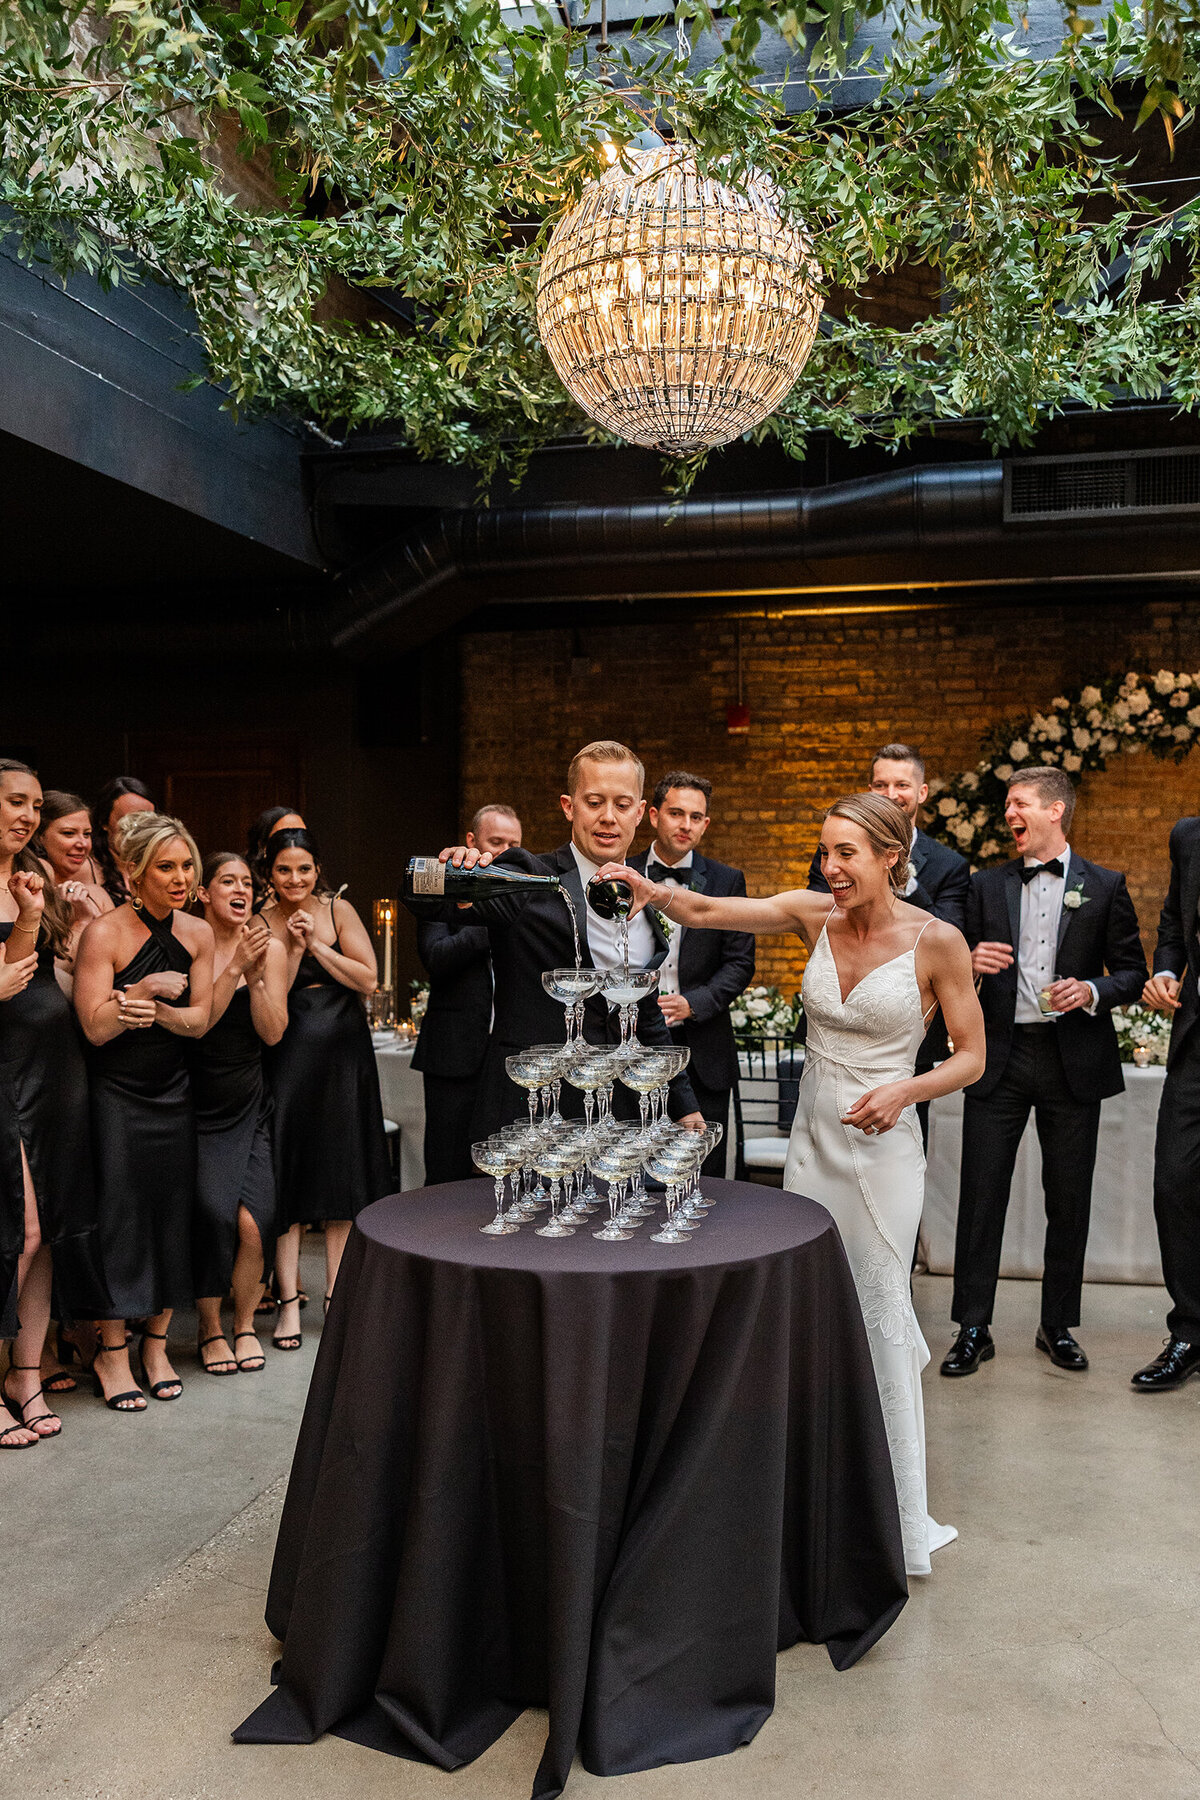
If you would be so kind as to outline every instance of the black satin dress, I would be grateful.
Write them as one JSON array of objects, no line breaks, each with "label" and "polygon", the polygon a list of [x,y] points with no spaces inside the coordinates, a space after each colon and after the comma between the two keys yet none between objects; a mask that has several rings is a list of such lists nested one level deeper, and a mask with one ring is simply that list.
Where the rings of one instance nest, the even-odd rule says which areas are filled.
[{"label": "black satin dress", "polygon": [[[9,1125],[0,1149],[0,1185],[7,1200],[14,1187],[20,1208],[15,1221],[17,1254],[24,1246],[23,1187],[19,1147],[23,1142],[36,1197],[42,1240],[52,1248],[56,1315],[69,1319],[98,1317],[109,1303],[100,1264],[84,1042],[72,1006],[56,980],[53,944],[41,941],[36,972],[25,990],[0,1006],[0,1106],[11,1105],[16,1136]],[[0,942],[11,934],[12,922],[0,922]],[[1,1260],[13,1233],[4,1229]]]},{"label": "black satin dress", "polygon": [[272,1266],[277,1206],[272,1141],[273,1098],[264,1078],[262,1044],[252,1020],[250,988],[241,985],[216,1024],[192,1046],[192,1078],[197,1136],[197,1199],[194,1232],[194,1290],[199,1297],[225,1296],[229,1288],[238,1245],[238,1208],[245,1205],[256,1225],[263,1243],[264,1271]]},{"label": "black satin dress", "polygon": [[[101,1252],[112,1303],[101,1316],[120,1319],[149,1316],[192,1301],[192,1237],[196,1182],[196,1139],[187,1042],[158,1025],[122,1033],[103,1046],[89,1046],[92,1126],[98,1186]],[[190,972],[191,955],[173,932],[173,913],[161,921],[144,911],[138,915],[150,934],[129,965],[114,975],[114,988],[127,987],[156,972]],[[171,1005],[188,1005],[187,989]]]},{"label": "black satin dress", "polygon": [[16,1276],[24,1239],[24,1191],[20,1152],[21,1142],[15,1097],[8,1077],[0,1066],[0,1340],[14,1337],[17,1331]]},{"label": "black satin dress", "polygon": [[392,1191],[379,1087],[370,1035],[361,998],[307,954],[301,960],[289,997],[289,1026],[281,1041],[266,1057],[275,1100],[275,1148],[281,1233],[294,1224],[353,1219],[361,1209]]}]

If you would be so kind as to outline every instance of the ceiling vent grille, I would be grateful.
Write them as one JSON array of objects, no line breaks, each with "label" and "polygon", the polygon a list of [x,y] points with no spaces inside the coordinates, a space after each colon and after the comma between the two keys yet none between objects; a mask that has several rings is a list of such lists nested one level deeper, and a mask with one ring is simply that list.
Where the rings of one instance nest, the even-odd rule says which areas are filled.
[{"label": "ceiling vent grille", "polygon": [[1158,514],[1200,509],[1200,449],[1072,457],[1027,458],[1005,464],[1005,519],[1027,522],[1085,516],[1101,517],[1118,513]]}]

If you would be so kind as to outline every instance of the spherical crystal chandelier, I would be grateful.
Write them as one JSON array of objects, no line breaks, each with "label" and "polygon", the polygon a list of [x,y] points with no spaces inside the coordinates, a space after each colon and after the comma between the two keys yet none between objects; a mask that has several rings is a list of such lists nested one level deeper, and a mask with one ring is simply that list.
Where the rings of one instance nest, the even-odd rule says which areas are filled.
[{"label": "spherical crystal chandelier", "polygon": [[803,232],[781,219],[772,183],[756,175],[742,192],[701,174],[692,155],[647,134],[625,150],[625,158],[590,185],[582,200],[554,229],[544,255],[537,290],[537,319],[540,334],[563,385],[589,415],[621,439],[680,457],[729,443],[765,418],[791,390],[810,353],[821,309],[814,263]]}]

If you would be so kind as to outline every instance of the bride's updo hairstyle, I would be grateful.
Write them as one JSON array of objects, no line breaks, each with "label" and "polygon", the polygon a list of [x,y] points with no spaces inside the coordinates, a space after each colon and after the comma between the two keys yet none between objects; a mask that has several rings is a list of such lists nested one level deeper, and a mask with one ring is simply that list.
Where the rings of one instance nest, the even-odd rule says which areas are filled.
[{"label": "bride's updo hairstyle", "polygon": [[150,812],[135,812],[126,815],[120,822],[118,829],[118,857],[127,877],[131,893],[135,894],[152,860],[167,844],[177,839],[182,840],[193,861],[194,871],[189,903],[195,899],[201,866],[200,854],[194,839],[181,821],[171,816]]},{"label": "bride's updo hairstyle", "polygon": [[907,885],[910,873],[909,858],[912,836],[912,824],[907,814],[893,801],[875,793],[865,792],[840,798],[826,812],[825,818],[842,818],[862,828],[875,852],[882,858],[894,851],[898,861],[888,870],[891,888],[899,894]]}]

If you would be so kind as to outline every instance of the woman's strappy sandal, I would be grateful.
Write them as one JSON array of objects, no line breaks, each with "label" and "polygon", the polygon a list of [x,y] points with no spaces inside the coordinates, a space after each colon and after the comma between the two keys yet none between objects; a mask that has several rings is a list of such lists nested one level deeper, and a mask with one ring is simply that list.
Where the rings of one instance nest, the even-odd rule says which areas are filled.
[{"label": "woman's strappy sandal", "polygon": [[[272,1344],[281,1351],[293,1351],[301,1349],[302,1343],[302,1331],[294,1334],[272,1335]],[[288,1298],[280,1298],[278,1302],[279,1311],[277,1316],[281,1316],[284,1306],[291,1304],[299,1299],[298,1294]]]},{"label": "woman's strappy sandal", "polygon": [[[144,1356],[144,1346],[147,1338],[167,1342],[167,1334],[143,1330],[139,1346],[139,1360],[141,1365],[142,1375],[152,1397],[157,1400],[167,1402],[178,1399],[182,1391],[182,1383],[178,1376],[167,1377],[157,1382],[151,1382],[146,1368]],[[169,1393],[161,1391],[170,1388],[177,1388],[179,1392]]]},{"label": "woman's strappy sandal", "polygon": [[261,1353],[260,1343],[256,1333],[252,1331],[246,1331],[234,1334],[235,1356],[237,1342],[248,1338],[253,1340],[258,1348],[257,1354],[245,1359],[237,1358],[237,1370],[244,1372],[259,1372],[265,1368],[265,1359]]},{"label": "woman's strappy sandal", "polygon": [[[138,1413],[146,1410],[147,1404],[145,1395],[140,1387],[135,1388],[110,1397],[105,1395],[101,1380],[93,1362],[92,1372],[93,1396],[103,1399],[109,1409],[123,1413]],[[108,1346],[100,1344],[95,1352],[95,1356],[127,1349],[127,1344]],[[127,1402],[137,1402],[131,1405]]]},{"label": "woman's strappy sandal", "polygon": [[224,1341],[224,1333],[219,1333],[198,1342],[197,1349],[197,1358],[206,1373],[219,1377],[236,1375],[239,1367],[235,1357],[231,1359],[222,1358],[209,1362],[205,1361],[202,1354],[204,1348],[213,1342]]},{"label": "woman's strappy sandal", "polygon": [[[39,1438],[50,1438],[60,1435],[62,1428],[61,1418],[48,1408],[31,1420],[25,1418],[28,1407],[40,1399],[45,1407],[45,1396],[40,1384],[38,1391],[27,1401],[23,1403],[11,1397],[8,1392],[7,1381],[9,1372],[40,1372],[40,1365],[17,1365],[11,1362],[0,1385],[0,1396],[7,1408],[18,1411],[21,1425],[26,1429],[34,1431]],[[44,1432],[37,1431],[37,1426],[44,1421],[52,1421],[56,1429]]]}]

